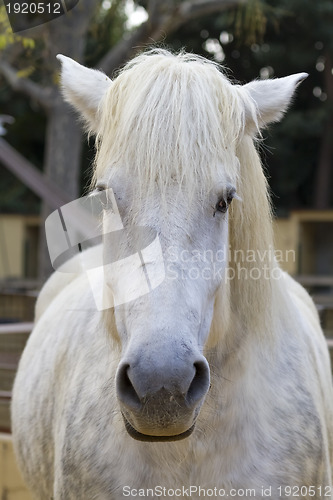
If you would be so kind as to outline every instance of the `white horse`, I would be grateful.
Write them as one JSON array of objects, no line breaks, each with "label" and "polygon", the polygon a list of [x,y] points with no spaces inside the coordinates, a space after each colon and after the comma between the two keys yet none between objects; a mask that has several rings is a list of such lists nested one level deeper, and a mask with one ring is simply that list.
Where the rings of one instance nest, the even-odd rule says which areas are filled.
[{"label": "white horse", "polygon": [[[37,306],[35,326],[22,357],[13,390],[12,417],[15,451],[25,480],[37,500],[113,500],[139,496],[196,498],[230,496],[237,498],[332,498],[333,400],[329,355],[314,304],[304,289],[280,269],[274,258],[270,206],[266,185],[254,139],[260,128],[282,117],[297,86],[307,75],[303,73],[273,80],[255,81],[243,86],[232,84],[216,65],[196,56],[157,50],[135,57],[113,81],[99,71],[88,69],[61,55],[64,97],[82,114],[90,132],[97,134],[97,151],[94,175],[96,193],[112,187],[123,226],[152,228],[160,241],[166,274],[162,283],[146,293],[104,311],[97,311],[86,272],[53,275],[41,292]],[[161,263],[151,256],[141,263],[141,269],[152,276],[160,271]],[[113,290],[124,283],[130,293],[132,276],[128,271],[112,284]],[[110,233],[111,210],[106,203],[103,216],[104,234]],[[104,242],[104,256],[110,251],[108,237]],[[88,251],[93,262],[99,247]],[[108,283],[107,265],[103,279]],[[123,240],[121,252],[127,251]]]}]

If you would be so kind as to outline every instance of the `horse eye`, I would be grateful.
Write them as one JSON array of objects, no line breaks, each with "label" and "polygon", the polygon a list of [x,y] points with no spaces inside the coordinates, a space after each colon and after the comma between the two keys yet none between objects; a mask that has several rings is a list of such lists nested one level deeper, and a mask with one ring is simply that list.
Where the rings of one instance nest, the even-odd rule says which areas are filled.
[{"label": "horse eye", "polygon": [[227,192],[226,196],[224,196],[217,202],[216,207],[216,211],[218,211],[222,213],[226,213],[230,204],[235,196],[235,190],[229,190],[231,191]]},{"label": "horse eye", "polygon": [[106,188],[106,186],[101,184],[100,184],[96,186],[95,191],[100,192],[105,190]]},{"label": "horse eye", "polygon": [[227,210],[229,205],[228,200],[229,199],[225,200],[223,197],[221,200],[220,199],[216,205],[216,210],[220,212],[225,213]]}]

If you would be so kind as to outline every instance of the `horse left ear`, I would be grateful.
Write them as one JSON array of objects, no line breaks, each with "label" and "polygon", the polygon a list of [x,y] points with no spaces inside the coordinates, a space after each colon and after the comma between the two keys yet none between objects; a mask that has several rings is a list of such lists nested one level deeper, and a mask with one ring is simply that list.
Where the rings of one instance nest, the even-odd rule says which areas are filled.
[{"label": "horse left ear", "polygon": [[56,58],[62,62],[61,81],[63,95],[66,101],[70,103],[81,115],[86,123],[90,132],[97,133],[98,123],[97,113],[100,102],[107,89],[112,85],[112,80],[100,71],[88,68],[83,66],[66,56],[58,54]]},{"label": "horse left ear", "polygon": [[300,73],[281,78],[262,80],[256,80],[240,87],[244,101],[246,113],[246,128],[251,132],[256,132],[260,128],[264,127],[270,123],[275,122],[280,120],[290,104],[295,91],[297,87],[308,75],[307,73]]}]

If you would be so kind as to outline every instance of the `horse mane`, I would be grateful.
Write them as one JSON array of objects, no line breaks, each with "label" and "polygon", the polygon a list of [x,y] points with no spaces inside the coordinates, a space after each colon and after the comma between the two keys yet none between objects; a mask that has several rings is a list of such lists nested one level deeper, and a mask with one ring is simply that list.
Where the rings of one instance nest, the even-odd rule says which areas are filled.
[{"label": "horse mane", "polygon": [[120,165],[129,170],[129,175],[133,175],[133,170],[137,171],[144,193],[158,188],[162,197],[171,179],[190,193],[197,192],[197,188],[209,191],[214,184],[219,169],[232,182],[236,182],[239,168],[237,159],[234,154],[235,144],[242,133],[244,121],[244,108],[240,104],[236,89],[216,65],[197,55],[182,53],[176,55],[164,50],[153,50],[138,56],[128,63],[115,79],[102,100],[99,109],[99,128],[97,136],[97,150],[94,179],[101,177],[106,169],[113,165]]},{"label": "horse mane", "polygon": [[254,267],[263,272],[259,279],[231,279],[216,300],[216,311],[212,328],[212,338],[216,338],[213,330],[221,330],[221,325],[228,325],[227,318],[238,318],[244,325],[259,332],[266,331],[272,317],[272,280],[266,279],[263,274],[265,267],[271,270],[275,265],[269,250],[273,248],[273,242],[270,205],[266,181],[254,140],[246,131],[244,103],[251,110],[253,122],[257,123],[255,106],[250,97],[240,91],[240,86],[232,84],[217,65],[199,56],[185,53],[173,54],[164,50],[154,50],[137,56],[125,66],[114,80],[102,100],[99,109],[99,127],[96,142],[97,151],[94,172],[94,181],[104,176],[106,171],[115,164],[127,170],[130,176],[136,171],[140,196],[158,188],[163,199],[172,180],[189,193],[204,193],[210,191],[218,179],[234,183],[237,187],[237,192],[242,201],[234,200],[230,208],[230,268],[237,270],[233,257],[237,249],[256,251],[256,261],[246,259],[239,263],[249,274]]},{"label": "horse mane", "polygon": [[[255,144],[252,137],[245,135],[239,145],[237,153],[240,164],[239,180],[237,190],[242,201],[241,203],[232,203],[229,209],[229,271],[234,278],[229,280],[227,290],[221,289],[216,298],[215,312],[210,339],[210,345],[215,345],[221,338],[221,329],[224,329],[224,341],[228,341],[228,334],[231,349],[235,330],[242,330],[244,336],[248,330],[260,337],[272,331],[274,317],[277,318],[274,308],[278,308],[280,293],[279,281],[280,274],[273,271],[278,267],[274,255],[274,243],[271,205],[267,182]],[[226,295],[230,298],[226,302]]]}]

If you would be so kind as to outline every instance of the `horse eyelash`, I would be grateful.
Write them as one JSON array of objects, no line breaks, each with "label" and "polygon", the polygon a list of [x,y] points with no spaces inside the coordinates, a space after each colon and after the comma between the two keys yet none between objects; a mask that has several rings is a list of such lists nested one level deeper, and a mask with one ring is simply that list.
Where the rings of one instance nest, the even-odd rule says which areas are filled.
[{"label": "horse eyelash", "polygon": [[106,190],[108,188],[104,185],[98,185],[96,186],[90,191],[89,196],[93,196],[97,194]]}]

